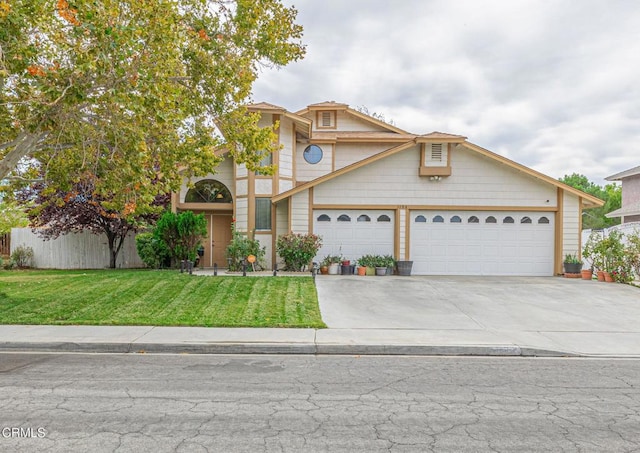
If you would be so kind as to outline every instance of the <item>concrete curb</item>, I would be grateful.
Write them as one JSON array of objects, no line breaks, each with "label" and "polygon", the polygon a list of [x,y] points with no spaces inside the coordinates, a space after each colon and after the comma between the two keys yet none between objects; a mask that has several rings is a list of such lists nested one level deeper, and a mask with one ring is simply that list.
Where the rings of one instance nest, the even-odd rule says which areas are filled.
[{"label": "concrete curb", "polygon": [[79,353],[124,353],[141,354],[145,353],[162,354],[277,354],[290,355],[294,354],[311,355],[392,355],[423,356],[475,356],[498,357],[585,357],[584,355],[566,352],[511,346],[471,346],[403,345],[314,344],[309,343],[114,343],[79,342],[0,342],[0,352],[56,352]]}]

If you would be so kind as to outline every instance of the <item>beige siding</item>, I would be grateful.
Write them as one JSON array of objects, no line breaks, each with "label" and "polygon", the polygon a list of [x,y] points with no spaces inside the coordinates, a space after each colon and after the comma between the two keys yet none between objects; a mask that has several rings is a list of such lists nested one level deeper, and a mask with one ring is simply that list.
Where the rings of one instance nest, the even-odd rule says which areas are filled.
[{"label": "beige siding", "polygon": [[248,193],[248,180],[246,179],[241,179],[236,181],[236,191],[237,195],[247,195]]},{"label": "beige siding", "polygon": [[247,220],[248,216],[248,198],[237,198],[236,201],[236,210],[235,214],[236,218],[236,228],[240,231],[246,232],[248,228]]},{"label": "beige siding", "polygon": [[[97,235],[87,232],[73,233],[61,236],[59,238],[46,241],[41,238],[29,228],[13,228],[11,234],[11,251],[20,246],[30,247],[34,250],[33,266],[37,268],[72,269],[100,269],[109,267],[110,257],[107,239],[105,235]],[[118,255],[116,267],[121,268],[139,268],[144,266],[137,253],[135,243],[135,236],[131,233],[126,239]]]},{"label": "beige siding", "polygon": [[[233,179],[233,164],[232,159],[228,158],[223,160],[219,166],[215,170],[215,174],[210,174],[204,177],[197,178],[193,178],[191,182],[194,184],[200,180],[209,179],[217,180],[225,185],[231,193],[234,198],[235,196],[235,189]],[[183,204],[188,190],[187,181],[184,181],[181,187],[179,202]]]},{"label": "beige siding", "polygon": [[260,242],[261,246],[265,247],[266,251],[264,261],[265,262],[260,264],[265,266],[268,270],[272,268],[272,234],[256,234],[254,238]]},{"label": "beige siding", "polygon": [[291,230],[295,233],[307,234],[309,230],[309,199],[308,190],[306,190],[294,195],[291,199],[291,223],[292,221]]},{"label": "beige siding", "polygon": [[293,188],[293,181],[289,180],[280,180],[279,183],[279,193],[282,193],[289,190]]},{"label": "beige siding", "polygon": [[562,259],[567,254],[577,254],[580,250],[580,218],[579,199],[574,195],[565,192],[563,199],[564,214],[563,217],[563,252]]},{"label": "beige siding", "polygon": [[255,195],[271,195],[272,193],[273,182],[272,179],[268,179],[256,178],[255,183]]},{"label": "beige siding", "polygon": [[554,207],[556,203],[556,194],[555,187],[541,183],[537,179],[483,157],[461,146],[457,147],[451,154],[452,176],[444,178],[440,181],[432,181],[427,177],[418,176],[419,161],[420,155],[419,146],[409,149],[338,177],[328,183],[318,185],[315,189],[315,203],[324,204],[386,204],[395,205],[399,203],[414,205],[534,206]]},{"label": "beige siding", "polygon": [[299,181],[309,181],[329,173],[332,171],[332,160],[333,146],[330,144],[321,144],[317,145],[323,150],[323,156],[321,161],[316,164],[310,164],[305,161],[303,155],[304,149],[309,145],[299,143],[297,147],[296,166],[296,179]]},{"label": "beige siding", "polygon": [[280,129],[280,142],[283,147],[279,152],[279,160],[278,171],[280,176],[289,178],[293,177],[293,133],[292,122],[288,119],[281,120]]},{"label": "beige siding", "polygon": [[339,169],[383,151],[396,145],[382,144],[337,144],[335,152],[335,168]]},{"label": "beige siding", "polygon": [[247,177],[248,175],[248,171],[245,165],[246,164],[238,164],[236,167],[236,177],[240,178]]},{"label": "beige siding", "polygon": [[386,131],[386,129],[381,126],[378,126],[371,123],[367,122],[348,113],[340,110],[337,114],[337,130],[342,131]]},{"label": "beige siding", "polygon": [[[288,233],[290,229],[289,226],[289,217],[288,213],[289,207],[289,200],[284,200],[276,205],[276,235],[279,236]],[[277,261],[282,264],[284,262],[277,256]],[[279,265],[279,268],[284,267]]]},{"label": "beige siding", "polygon": [[406,260],[406,255],[405,250],[406,252],[407,237],[406,232],[407,228],[407,217],[405,209],[401,209],[399,217],[400,217],[399,232],[399,256],[396,258],[399,260]]}]

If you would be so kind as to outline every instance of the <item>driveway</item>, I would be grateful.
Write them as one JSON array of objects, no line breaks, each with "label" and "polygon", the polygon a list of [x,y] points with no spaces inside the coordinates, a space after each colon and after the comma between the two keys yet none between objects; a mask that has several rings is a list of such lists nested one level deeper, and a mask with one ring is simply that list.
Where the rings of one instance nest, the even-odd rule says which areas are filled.
[{"label": "driveway", "polygon": [[322,317],[330,329],[343,329],[353,336],[353,331],[372,329],[390,336],[412,338],[422,337],[423,341],[462,344],[511,344],[586,354],[640,355],[640,289],[627,285],[551,277],[452,277],[424,276],[398,277],[319,276],[316,281]]}]

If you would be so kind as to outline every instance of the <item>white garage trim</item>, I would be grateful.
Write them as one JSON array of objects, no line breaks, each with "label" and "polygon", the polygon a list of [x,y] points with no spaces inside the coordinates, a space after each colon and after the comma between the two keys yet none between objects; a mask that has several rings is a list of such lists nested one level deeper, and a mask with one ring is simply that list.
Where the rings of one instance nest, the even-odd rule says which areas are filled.
[{"label": "white garage trim", "polygon": [[317,261],[328,255],[341,255],[352,261],[356,260],[365,254],[394,255],[395,219],[395,210],[353,209],[314,209],[313,214],[313,232],[322,237],[323,245],[315,259]]},{"label": "white garage trim", "polygon": [[553,276],[554,268],[555,234],[555,213],[535,211],[455,211],[413,210],[409,215],[410,247],[410,258],[413,262],[413,275],[506,275]]}]

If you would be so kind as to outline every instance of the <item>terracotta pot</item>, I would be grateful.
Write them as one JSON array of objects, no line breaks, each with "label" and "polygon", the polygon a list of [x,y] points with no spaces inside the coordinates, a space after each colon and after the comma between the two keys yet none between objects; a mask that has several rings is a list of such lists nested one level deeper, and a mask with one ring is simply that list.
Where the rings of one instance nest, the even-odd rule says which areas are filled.
[{"label": "terracotta pot", "polygon": [[604,272],[604,276],[605,282],[614,282],[614,280],[610,273],[608,272]]},{"label": "terracotta pot", "polygon": [[328,273],[328,266],[321,266],[320,269],[320,273],[323,275],[327,275]]},{"label": "terracotta pot", "polygon": [[581,275],[582,279],[587,280],[592,280],[593,275],[593,271],[589,269],[586,269],[581,271]]},{"label": "terracotta pot", "polygon": [[602,282],[605,281],[604,276],[604,272],[602,271],[597,271],[597,280]]},{"label": "terracotta pot", "polygon": [[579,273],[564,273],[564,277],[567,278],[580,278],[581,276],[581,274]]},{"label": "terracotta pot", "polygon": [[359,276],[365,276],[367,268],[364,266],[360,266],[357,268],[357,272]]}]

